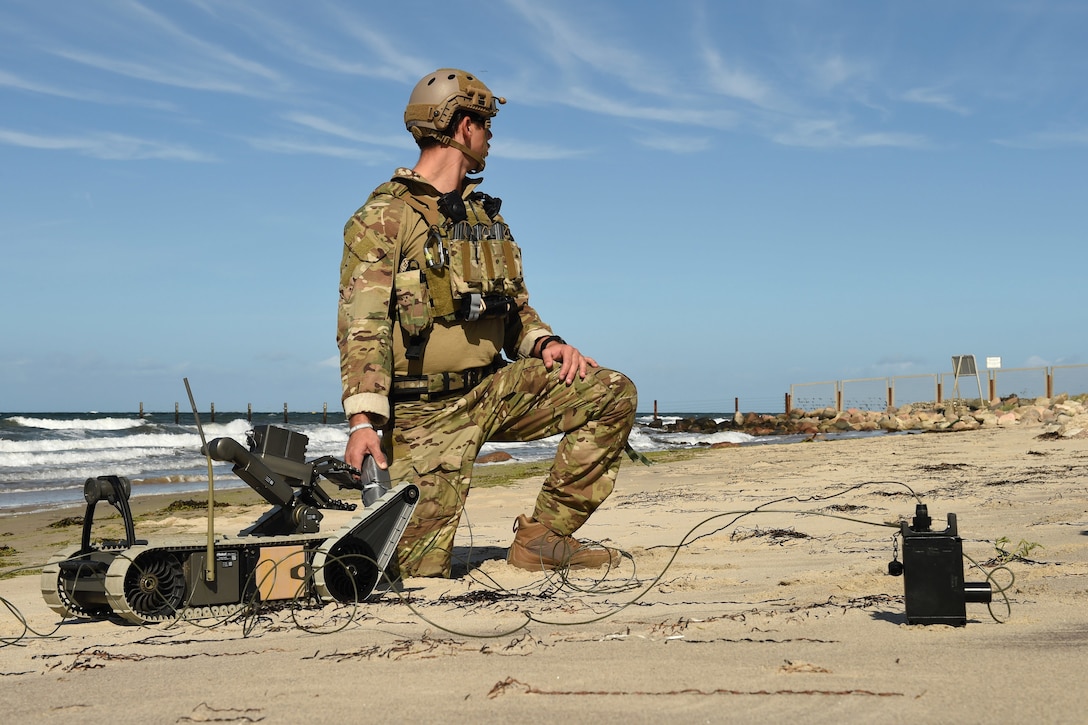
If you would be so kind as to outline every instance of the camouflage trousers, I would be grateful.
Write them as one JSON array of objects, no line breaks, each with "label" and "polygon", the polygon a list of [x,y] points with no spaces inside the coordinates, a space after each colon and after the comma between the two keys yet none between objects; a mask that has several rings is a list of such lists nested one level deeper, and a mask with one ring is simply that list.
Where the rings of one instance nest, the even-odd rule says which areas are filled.
[{"label": "camouflage trousers", "polygon": [[567,385],[559,377],[559,363],[549,372],[540,359],[521,359],[497,371],[463,396],[428,402],[397,402],[383,440],[393,482],[410,481],[420,486],[420,499],[398,548],[398,559],[403,576],[450,576],[454,537],[471,484],[472,468],[481,446],[488,441],[529,441],[564,433],[553,463],[535,503],[533,518],[560,534],[567,535],[578,529],[613,490],[623,451],[635,418],[637,396],[634,384],[620,372],[592,367],[584,378]]}]

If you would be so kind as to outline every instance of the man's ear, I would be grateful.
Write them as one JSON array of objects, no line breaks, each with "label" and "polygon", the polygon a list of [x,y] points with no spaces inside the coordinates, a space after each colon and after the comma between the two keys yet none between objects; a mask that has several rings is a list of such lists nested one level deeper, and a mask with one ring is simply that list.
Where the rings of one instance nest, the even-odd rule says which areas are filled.
[{"label": "man's ear", "polygon": [[466,141],[471,132],[472,120],[467,115],[461,117],[454,131],[454,138],[459,138]]}]

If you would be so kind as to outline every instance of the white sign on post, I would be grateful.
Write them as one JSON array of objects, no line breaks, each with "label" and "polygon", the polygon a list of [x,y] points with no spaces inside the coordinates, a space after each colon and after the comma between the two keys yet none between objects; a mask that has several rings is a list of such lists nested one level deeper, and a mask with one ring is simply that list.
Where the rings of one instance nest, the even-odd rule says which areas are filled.
[{"label": "white sign on post", "polygon": [[1000,355],[995,357],[986,357],[986,369],[1001,369],[1001,359]]}]

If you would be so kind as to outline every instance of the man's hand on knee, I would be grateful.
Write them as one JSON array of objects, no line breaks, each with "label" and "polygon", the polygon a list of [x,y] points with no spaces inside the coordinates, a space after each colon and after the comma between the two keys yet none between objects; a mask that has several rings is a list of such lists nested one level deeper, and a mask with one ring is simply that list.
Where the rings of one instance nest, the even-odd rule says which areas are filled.
[{"label": "man's hand on knee", "polygon": [[561,362],[560,373],[560,378],[568,385],[574,382],[576,374],[579,379],[585,379],[589,368],[599,367],[595,360],[583,355],[577,348],[565,343],[553,342],[544,347],[540,352],[543,361],[547,369],[551,371],[556,361]]}]

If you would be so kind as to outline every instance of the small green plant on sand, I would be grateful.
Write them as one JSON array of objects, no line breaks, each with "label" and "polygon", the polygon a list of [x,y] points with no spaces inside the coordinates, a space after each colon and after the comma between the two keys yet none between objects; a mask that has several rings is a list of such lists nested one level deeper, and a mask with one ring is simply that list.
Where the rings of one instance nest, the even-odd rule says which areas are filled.
[{"label": "small green plant on sand", "polygon": [[1041,544],[1021,539],[1014,549],[1010,547],[1011,540],[1007,537],[1003,536],[995,540],[996,555],[991,561],[998,564],[1002,564],[1015,561],[1030,563],[1029,555],[1035,548],[1044,548]]}]

